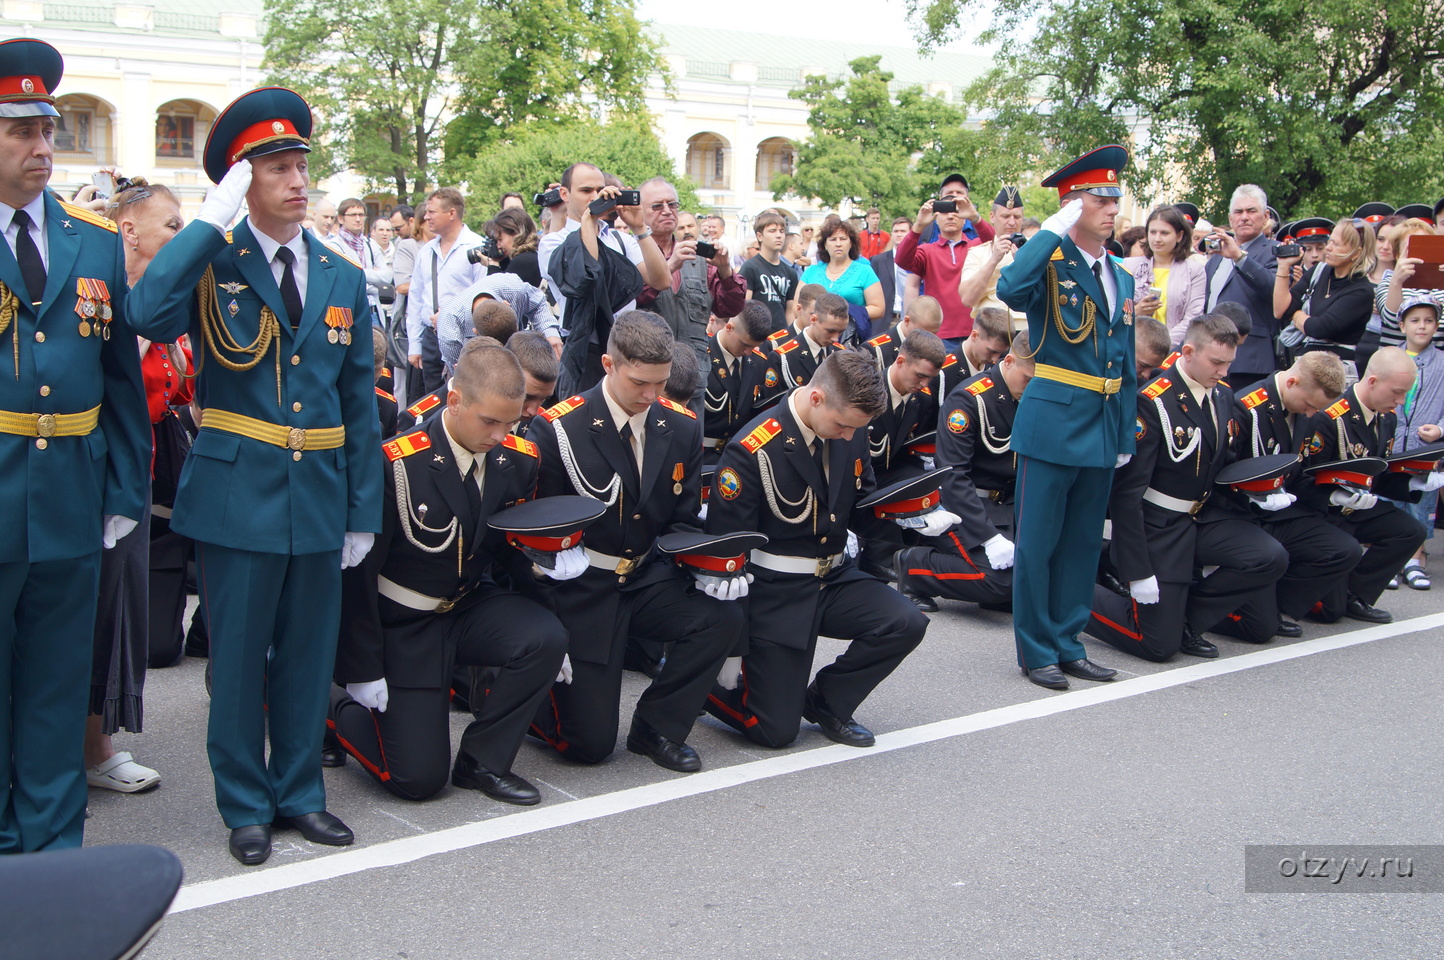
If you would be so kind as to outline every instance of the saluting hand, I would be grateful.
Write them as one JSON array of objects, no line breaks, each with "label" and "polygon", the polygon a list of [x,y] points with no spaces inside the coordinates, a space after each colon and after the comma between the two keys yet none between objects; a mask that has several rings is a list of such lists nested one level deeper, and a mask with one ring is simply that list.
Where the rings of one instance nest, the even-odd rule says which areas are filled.
[{"label": "saluting hand", "polygon": [[1041,228],[1060,237],[1064,236],[1080,220],[1083,207],[1083,200],[1076,197],[1063,205],[1061,209],[1044,221]]},{"label": "saluting hand", "polygon": [[253,168],[250,160],[244,159],[233,164],[219,184],[211,190],[199,210],[197,218],[211,224],[223,233],[236,218],[245,199],[252,180]]}]

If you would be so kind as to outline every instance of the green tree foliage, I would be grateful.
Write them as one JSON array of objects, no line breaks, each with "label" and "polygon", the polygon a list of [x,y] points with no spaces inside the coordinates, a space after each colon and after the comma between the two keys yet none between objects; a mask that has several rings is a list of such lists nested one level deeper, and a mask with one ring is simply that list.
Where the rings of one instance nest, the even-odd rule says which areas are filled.
[{"label": "green tree foliage", "polygon": [[477,199],[467,212],[468,222],[475,228],[495,213],[495,206],[504,192],[521,192],[530,204],[531,194],[543,190],[548,183],[558,181],[564,169],[573,162],[590,162],[633,187],[655,176],[664,176],[676,186],[683,209],[699,210],[699,201],[691,180],[677,177],[671,160],[644,119],[620,119],[604,125],[594,121],[581,121],[565,124],[535,124],[519,128],[508,140],[494,142],[475,156],[456,161],[457,181],[465,184],[469,196]]},{"label": "green tree foliage", "polygon": [[[770,186],[779,201],[789,196],[815,197],[833,208],[848,200],[863,207],[874,205],[890,213],[910,213],[935,188],[937,178],[921,178],[917,168],[943,164],[940,154],[945,137],[958,132],[963,119],[962,111],[939,98],[926,95],[920,86],[909,87],[893,95],[888,88],[894,74],[880,69],[880,55],[851,61],[852,76],[840,81],[812,75],[789,96],[809,104],[809,140],[799,145],[795,174],[775,176]],[[913,155],[922,154],[924,160],[915,165]]]},{"label": "green tree foliage", "polygon": [[319,121],[312,166],[318,177],[349,166],[376,188],[388,189],[401,199],[419,199],[434,182],[444,146],[451,157],[478,151],[519,124],[588,118],[593,110],[640,112],[647,75],[660,67],[655,45],[643,32],[627,0],[266,0],[268,81],[295,89],[310,101]]},{"label": "green tree foliage", "polygon": [[[967,98],[995,142],[1008,144],[1040,170],[1106,142],[1146,144],[1125,177],[1138,195],[1192,200],[1214,216],[1221,215],[1232,187],[1248,181],[1264,186],[1274,206],[1288,215],[1337,215],[1366,200],[1430,202],[1444,190],[1444,173],[1436,161],[1444,141],[1439,122],[1444,101],[1444,8],[1432,0],[1322,0],[1080,0],[1063,6],[1030,2],[995,10],[983,41],[1002,40],[1001,66],[974,84]],[[983,12],[976,0],[914,0],[913,17],[931,43],[939,41],[965,16]]]}]

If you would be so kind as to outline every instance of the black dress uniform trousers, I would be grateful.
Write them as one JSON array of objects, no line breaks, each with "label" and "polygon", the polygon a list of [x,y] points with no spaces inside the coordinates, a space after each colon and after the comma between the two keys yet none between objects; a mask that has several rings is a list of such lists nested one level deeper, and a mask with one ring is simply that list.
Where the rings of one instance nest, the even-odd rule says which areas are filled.
[{"label": "black dress uniform trousers", "polygon": [[1331,513],[1329,519],[1331,523],[1353,536],[1358,543],[1369,545],[1347,578],[1346,583],[1335,587],[1323,599],[1322,619],[1336,620],[1344,613],[1350,594],[1373,606],[1378,601],[1390,579],[1397,575],[1422,544],[1427,534],[1422,524],[1412,516],[1390,503],[1382,502],[1367,512],[1362,520]]}]

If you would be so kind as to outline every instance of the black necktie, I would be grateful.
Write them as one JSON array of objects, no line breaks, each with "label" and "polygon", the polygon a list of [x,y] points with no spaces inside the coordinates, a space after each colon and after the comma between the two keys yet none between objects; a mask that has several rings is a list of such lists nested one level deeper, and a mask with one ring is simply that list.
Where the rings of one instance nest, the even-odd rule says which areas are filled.
[{"label": "black necktie", "polygon": [[474,525],[481,517],[481,493],[477,482],[478,474],[479,458],[475,458],[463,480],[468,507],[471,512],[471,520]]},{"label": "black necktie", "polygon": [[824,441],[819,438],[815,438],[813,442],[813,458],[817,466],[819,474],[826,484],[827,476],[825,465]]},{"label": "black necktie", "polygon": [[16,258],[24,281],[28,289],[32,305],[39,305],[42,301],[47,278],[46,271],[40,252],[30,231],[31,219],[25,210],[16,210],[13,220],[18,229],[15,247]]},{"label": "black necktie", "polygon": [[640,473],[639,464],[636,457],[632,442],[631,443],[633,434],[630,422],[626,422],[619,432],[627,458],[632,467],[635,476],[640,480]]},{"label": "black necktie", "polygon": [[1094,262],[1092,269],[1105,302],[1103,305],[1106,311],[1111,315],[1111,308],[1108,307],[1107,300],[1107,293],[1103,283],[1102,263],[1101,259]]},{"label": "black necktie", "polygon": [[283,272],[279,286],[288,319],[293,330],[298,327],[303,308],[302,301],[294,273],[295,254],[290,248],[283,246],[277,249],[275,257],[283,263]]},{"label": "black necktie", "polygon": [[1207,392],[1204,396],[1201,406],[1205,424],[1206,437],[1216,449],[1218,440],[1217,433],[1217,424]]}]

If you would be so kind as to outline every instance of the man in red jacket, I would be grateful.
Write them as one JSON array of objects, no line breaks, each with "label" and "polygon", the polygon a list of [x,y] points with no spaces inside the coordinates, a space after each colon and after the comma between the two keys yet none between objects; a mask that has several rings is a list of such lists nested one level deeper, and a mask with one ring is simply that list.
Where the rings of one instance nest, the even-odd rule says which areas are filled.
[{"label": "man in red jacket", "polygon": [[[977,209],[970,199],[967,180],[958,173],[945,178],[936,200],[930,199],[923,204],[911,229],[898,245],[895,255],[895,265],[920,276],[924,292],[940,301],[943,313],[943,323],[939,333],[953,353],[958,351],[962,341],[972,332],[972,311],[962,303],[958,293],[959,278],[970,246],[994,240],[995,233],[991,225],[980,220]],[[939,229],[936,241],[924,243],[921,239],[929,233],[935,221]],[[937,201],[950,201],[954,209],[947,212],[933,210]]]}]

